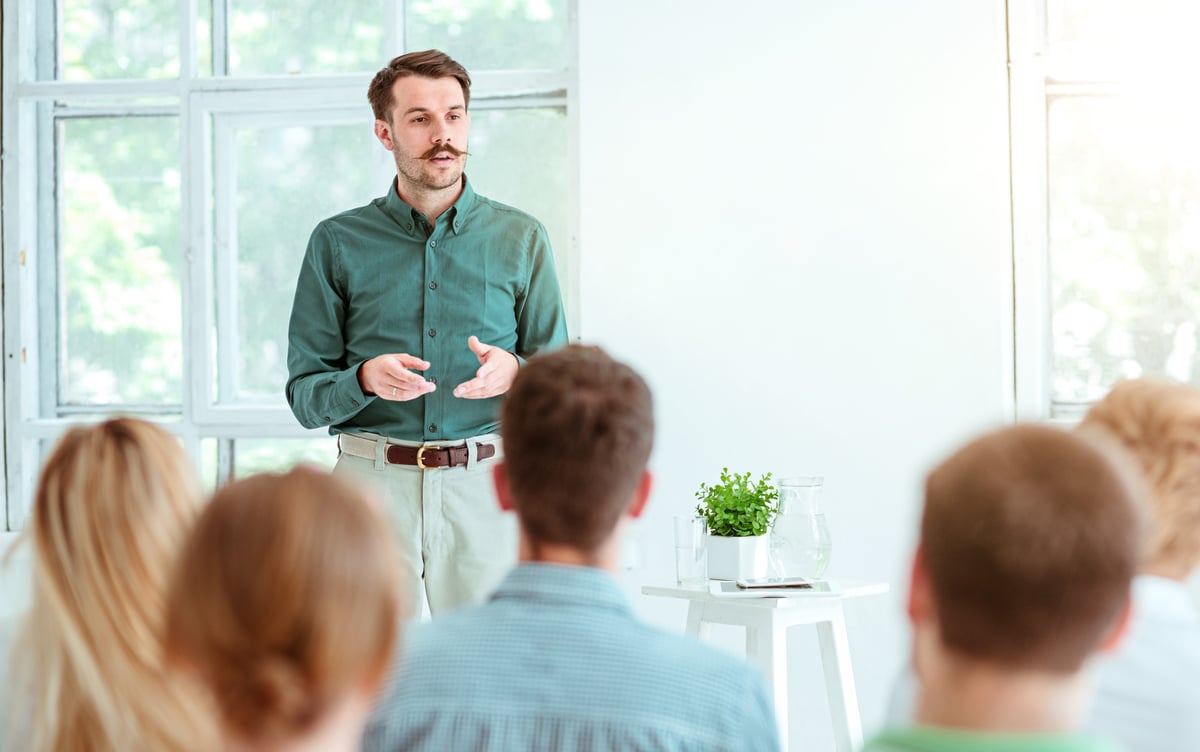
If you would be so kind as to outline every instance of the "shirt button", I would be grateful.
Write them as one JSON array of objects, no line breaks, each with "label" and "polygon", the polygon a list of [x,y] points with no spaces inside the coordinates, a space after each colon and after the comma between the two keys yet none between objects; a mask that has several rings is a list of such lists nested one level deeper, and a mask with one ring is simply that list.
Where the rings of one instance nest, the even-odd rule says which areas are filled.
[{"label": "shirt button", "polygon": [[360,404],[359,403],[357,400],[352,400],[352,405],[356,407]]},{"label": "shirt button", "polygon": [[436,244],[436,240],[430,240],[429,244],[431,248],[436,247],[437,243]]},{"label": "shirt button", "polygon": [[432,281],[429,283],[429,287],[432,291],[437,289],[437,283]]},{"label": "shirt button", "polygon": [[405,225],[405,226],[407,230],[412,230],[413,225],[410,223],[409,223]]},{"label": "shirt button", "polygon": [[429,431],[431,432],[435,432],[437,431],[437,427],[436,423],[430,423],[428,427]]},{"label": "shirt button", "polygon": [[431,383],[435,385],[437,384],[437,378],[435,377],[431,377],[427,380]]},{"label": "shirt button", "polygon": [[432,328],[428,330],[428,334],[431,338],[436,336],[436,330]]},{"label": "shirt button", "polygon": [[325,422],[329,422],[331,421],[331,417],[329,416],[324,416],[323,419]]}]

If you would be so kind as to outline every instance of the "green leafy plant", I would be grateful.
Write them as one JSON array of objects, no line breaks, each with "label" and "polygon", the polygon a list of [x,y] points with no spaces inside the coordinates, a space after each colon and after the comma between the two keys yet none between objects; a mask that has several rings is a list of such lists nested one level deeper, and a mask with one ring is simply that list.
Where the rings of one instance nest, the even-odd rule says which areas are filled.
[{"label": "green leafy plant", "polygon": [[710,535],[728,537],[765,536],[778,509],[778,490],[772,482],[770,473],[765,474],[756,483],[750,483],[750,472],[739,474],[729,472],[728,468],[723,468],[720,477],[720,482],[713,485],[702,483],[695,495],[700,501],[696,509],[697,514],[706,518]]}]

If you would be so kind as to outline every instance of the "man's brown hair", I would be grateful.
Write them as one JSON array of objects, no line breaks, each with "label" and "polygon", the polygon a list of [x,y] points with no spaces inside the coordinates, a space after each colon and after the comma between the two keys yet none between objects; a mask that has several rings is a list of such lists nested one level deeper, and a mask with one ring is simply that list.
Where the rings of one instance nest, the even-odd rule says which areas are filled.
[{"label": "man's brown hair", "polygon": [[284,475],[260,474],[236,481],[215,492],[183,548],[167,601],[166,651],[176,664],[193,668],[211,689],[224,726],[246,741],[276,742],[308,733],[348,693],[382,681],[397,639],[402,611],[398,561],[387,525],[358,488],[326,472],[300,467]]},{"label": "man's brown hair", "polygon": [[1151,379],[1138,379],[1117,383],[1105,398],[1091,408],[1079,426],[1082,431],[1101,429],[1117,439],[1136,459],[1149,486],[1151,524],[1147,546],[1147,569],[1151,572],[1179,578],[1186,578],[1200,561],[1200,390],[1183,384]]},{"label": "man's brown hair", "polygon": [[1070,432],[1045,426],[1019,425],[995,431],[968,444],[932,471],[927,480],[921,531],[921,554],[930,580],[942,644],[955,653],[1009,667],[1066,673],[1076,671],[1116,624],[1128,600],[1130,584],[1139,564],[1142,537],[1140,489],[1134,474],[1122,466],[1118,447],[1107,447]]},{"label": "man's brown hair", "polygon": [[606,540],[634,497],[651,453],[654,429],[652,394],[643,379],[628,366],[612,359],[599,348],[575,345],[532,359],[517,375],[503,408],[504,462],[513,505],[525,534],[535,541],[565,545],[590,553]]},{"label": "man's brown hair", "polygon": [[431,49],[422,51],[407,53],[394,58],[375,75],[368,89],[368,99],[376,119],[390,123],[391,111],[394,106],[393,85],[397,79],[409,76],[417,76],[434,79],[453,76],[459,83],[464,94],[464,106],[469,107],[471,79],[465,68],[440,50]]}]

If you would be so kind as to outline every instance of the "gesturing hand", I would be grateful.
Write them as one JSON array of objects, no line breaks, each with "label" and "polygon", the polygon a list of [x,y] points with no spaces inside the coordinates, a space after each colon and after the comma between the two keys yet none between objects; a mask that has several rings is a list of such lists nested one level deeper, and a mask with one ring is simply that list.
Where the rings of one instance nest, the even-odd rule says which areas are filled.
[{"label": "gesturing hand", "polygon": [[436,386],[418,374],[408,369],[425,370],[431,367],[429,363],[417,357],[402,353],[381,355],[364,362],[358,372],[358,380],[365,394],[374,394],[385,400],[398,401],[408,401],[435,390]]},{"label": "gesturing hand", "polygon": [[455,397],[467,399],[479,399],[488,398],[503,394],[508,391],[519,369],[519,364],[514,354],[497,347],[481,343],[476,336],[471,336],[468,341],[468,346],[477,356],[481,365],[474,378],[459,385],[452,391]]}]

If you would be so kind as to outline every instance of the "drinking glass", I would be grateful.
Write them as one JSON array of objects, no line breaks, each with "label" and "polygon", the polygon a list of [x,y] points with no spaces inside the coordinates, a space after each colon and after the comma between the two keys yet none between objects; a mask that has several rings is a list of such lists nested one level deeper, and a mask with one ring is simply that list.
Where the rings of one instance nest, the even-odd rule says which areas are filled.
[{"label": "drinking glass", "polygon": [[674,521],[674,530],[676,561],[676,572],[678,584],[684,587],[697,588],[704,587],[707,583],[707,520],[702,517],[675,516]]}]

